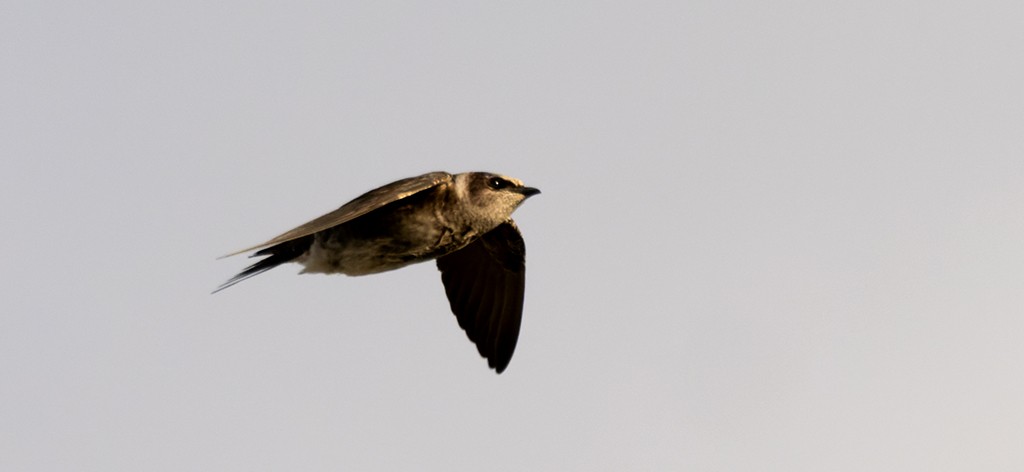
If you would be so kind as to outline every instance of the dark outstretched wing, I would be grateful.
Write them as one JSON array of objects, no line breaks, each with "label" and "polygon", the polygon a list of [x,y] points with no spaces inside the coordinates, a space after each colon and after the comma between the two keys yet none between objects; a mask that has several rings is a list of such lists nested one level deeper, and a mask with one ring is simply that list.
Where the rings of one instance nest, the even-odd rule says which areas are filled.
[{"label": "dark outstretched wing", "polygon": [[499,374],[504,371],[513,356],[520,328],[523,304],[525,281],[525,245],[522,237],[514,222],[508,220],[466,247],[436,260],[452,310],[471,341],[475,343],[479,352]]},{"label": "dark outstretched wing", "polygon": [[221,257],[227,257],[279,244],[301,238],[346,222],[370,212],[385,205],[405,198],[451,180],[452,176],[445,172],[434,172],[400,180],[370,191],[345,204],[336,210],[315,219],[278,236],[266,242],[228,254]]}]

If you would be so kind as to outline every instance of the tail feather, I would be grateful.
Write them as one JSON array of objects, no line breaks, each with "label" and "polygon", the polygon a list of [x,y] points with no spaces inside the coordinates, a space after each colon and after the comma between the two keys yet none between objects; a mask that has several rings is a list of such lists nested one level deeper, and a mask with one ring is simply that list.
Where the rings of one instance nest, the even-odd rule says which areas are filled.
[{"label": "tail feather", "polygon": [[250,257],[269,256],[251,265],[221,285],[211,293],[216,293],[254,276],[269,270],[279,265],[293,261],[299,257],[308,250],[313,240],[313,235],[279,244],[256,252]]}]

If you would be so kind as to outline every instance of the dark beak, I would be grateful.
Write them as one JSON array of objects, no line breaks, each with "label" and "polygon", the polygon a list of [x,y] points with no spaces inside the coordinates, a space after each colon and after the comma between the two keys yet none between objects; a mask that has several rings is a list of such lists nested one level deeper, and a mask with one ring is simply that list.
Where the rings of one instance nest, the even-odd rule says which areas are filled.
[{"label": "dark beak", "polygon": [[520,187],[515,189],[525,197],[529,197],[541,193],[539,189],[531,187]]}]

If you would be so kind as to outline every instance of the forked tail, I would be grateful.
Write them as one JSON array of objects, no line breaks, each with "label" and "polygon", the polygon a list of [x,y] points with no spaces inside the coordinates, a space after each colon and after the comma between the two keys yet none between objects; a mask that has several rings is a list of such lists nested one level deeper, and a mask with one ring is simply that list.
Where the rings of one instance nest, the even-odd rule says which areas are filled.
[{"label": "forked tail", "polygon": [[216,293],[247,279],[285,263],[292,262],[303,254],[308,250],[314,239],[312,235],[278,244],[258,251],[249,257],[269,256],[253,264],[221,285],[211,293]]}]

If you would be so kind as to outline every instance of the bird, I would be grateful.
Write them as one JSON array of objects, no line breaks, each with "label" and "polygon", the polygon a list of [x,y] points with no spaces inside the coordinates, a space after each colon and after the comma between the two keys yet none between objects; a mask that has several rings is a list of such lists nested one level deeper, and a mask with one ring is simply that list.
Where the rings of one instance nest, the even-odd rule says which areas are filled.
[{"label": "bird", "polygon": [[222,256],[228,257],[256,250],[250,257],[264,257],[218,287],[215,293],[283,264],[293,262],[303,265],[302,273],[336,273],[358,276],[380,273],[435,259],[451,309],[461,327],[491,368],[501,375],[513,356],[520,330],[525,287],[525,242],[511,215],[520,204],[540,191],[515,178],[488,172],[468,172],[462,173],[432,172],[421,175],[402,179],[366,192],[338,208],[263,243]]}]

